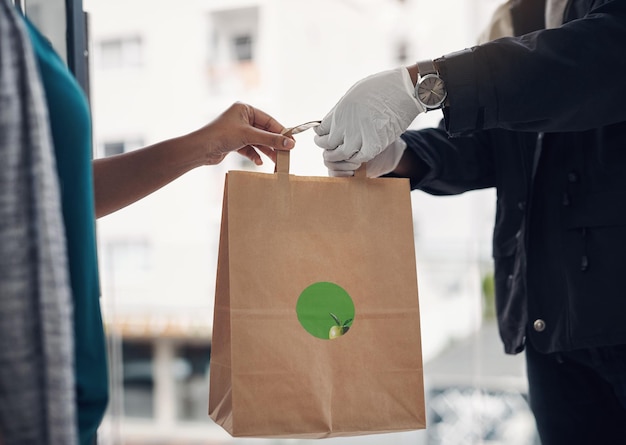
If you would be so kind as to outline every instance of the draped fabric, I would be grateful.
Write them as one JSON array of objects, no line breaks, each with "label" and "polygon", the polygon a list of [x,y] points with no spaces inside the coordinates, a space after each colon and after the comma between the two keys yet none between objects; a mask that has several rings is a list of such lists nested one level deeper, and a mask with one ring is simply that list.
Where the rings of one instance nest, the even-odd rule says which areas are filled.
[{"label": "draped fabric", "polygon": [[508,0],[497,7],[492,16],[489,22],[478,38],[478,44],[482,44],[502,37],[514,35],[513,24],[511,12],[511,8],[512,0]]},{"label": "draped fabric", "polygon": [[548,0],[546,3],[546,29],[557,28],[563,24],[564,15],[568,0]]},{"label": "draped fabric", "polygon": [[77,442],[73,365],[72,306],[67,267],[67,258],[59,189],[45,100],[32,48],[23,22],[9,0],[0,0],[0,441],[3,445],[30,444],[72,445]]}]

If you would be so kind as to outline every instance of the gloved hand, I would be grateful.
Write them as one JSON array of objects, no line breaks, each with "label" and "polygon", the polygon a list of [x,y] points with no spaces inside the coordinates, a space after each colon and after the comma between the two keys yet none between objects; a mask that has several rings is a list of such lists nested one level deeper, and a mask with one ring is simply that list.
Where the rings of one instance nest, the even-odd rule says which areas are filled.
[{"label": "gloved hand", "polygon": [[[352,86],[315,129],[315,143],[325,150],[323,155],[326,165],[344,161],[348,161],[357,165],[371,160],[397,139],[424,109],[414,97],[414,87],[407,69],[403,66],[395,69],[372,75],[358,82]],[[342,169],[349,171],[355,169]]]},{"label": "gloved hand", "polygon": [[382,176],[391,172],[397,167],[406,149],[407,145],[403,139],[399,138],[393,142],[379,154],[371,160],[367,162],[366,167],[367,176],[373,178]]},{"label": "gloved hand", "polygon": [[[367,177],[374,178],[382,176],[394,170],[399,163],[407,146],[403,139],[399,138],[372,159],[366,163],[366,173]],[[362,164],[351,161],[329,162],[325,160],[325,164],[328,168],[329,176],[334,177],[338,177],[353,176],[355,171]]]}]

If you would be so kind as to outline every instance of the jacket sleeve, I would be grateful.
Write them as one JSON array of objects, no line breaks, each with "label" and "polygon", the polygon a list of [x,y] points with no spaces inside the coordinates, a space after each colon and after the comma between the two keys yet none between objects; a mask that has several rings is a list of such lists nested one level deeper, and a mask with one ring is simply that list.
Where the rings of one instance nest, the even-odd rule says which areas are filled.
[{"label": "jacket sleeve", "polygon": [[582,131],[626,120],[626,1],[614,0],[592,9],[585,16],[554,29],[536,31],[519,37],[507,37],[444,56],[437,61],[448,90],[449,106],[444,110],[446,129],[452,136],[482,129],[498,128],[522,131],[551,132]]},{"label": "jacket sleeve", "polygon": [[450,138],[441,125],[439,128],[433,128],[406,131],[401,137],[407,143],[407,150],[411,150],[428,165],[428,171],[424,177],[418,181],[411,180],[411,189],[420,189],[430,194],[437,195],[446,195],[459,194],[467,191],[495,186],[495,174],[492,153],[487,132],[478,132],[468,136],[454,138]]}]

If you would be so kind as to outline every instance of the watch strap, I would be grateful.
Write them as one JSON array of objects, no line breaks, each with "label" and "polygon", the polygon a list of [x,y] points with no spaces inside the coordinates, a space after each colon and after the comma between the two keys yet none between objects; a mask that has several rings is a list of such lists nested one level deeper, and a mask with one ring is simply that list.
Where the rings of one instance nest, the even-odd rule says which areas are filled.
[{"label": "watch strap", "polygon": [[[418,78],[415,87],[414,95],[418,102],[424,107],[426,111],[442,108],[445,104],[447,99],[447,94],[443,81],[440,77],[438,68],[434,60],[425,60],[416,62],[418,73]],[[438,78],[443,88],[443,94],[444,96],[442,100],[435,103],[424,103],[420,98],[420,89],[426,76]]]},{"label": "watch strap", "polygon": [[423,60],[425,61],[420,61],[416,63],[418,69],[418,73],[420,77],[427,76],[425,75],[432,74],[437,74],[438,72],[435,65],[433,60]]}]

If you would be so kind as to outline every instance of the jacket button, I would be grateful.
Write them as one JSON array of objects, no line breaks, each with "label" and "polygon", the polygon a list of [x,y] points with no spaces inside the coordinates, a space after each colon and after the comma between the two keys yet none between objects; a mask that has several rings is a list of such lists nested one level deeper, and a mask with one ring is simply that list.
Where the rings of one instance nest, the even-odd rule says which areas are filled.
[{"label": "jacket button", "polygon": [[589,265],[588,257],[585,255],[583,255],[581,259],[581,271],[585,271],[588,269]]},{"label": "jacket button", "polygon": [[568,193],[564,193],[562,197],[562,205],[566,207],[570,205],[570,197]]},{"label": "jacket button", "polygon": [[578,182],[579,178],[578,174],[575,172],[569,172],[567,176],[568,180],[570,183],[574,183]]},{"label": "jacket button", "polygon": [[518,209],[522,211],[524,211],[526,207],[526,202],[524,201],[519,201],[517,205]]},{"label": "jacket button", "polygon": [[533,327],[536,332],[541,332],[545,330],[546,325],[543,319],[538,319],[534,321],[533,326]]}]

